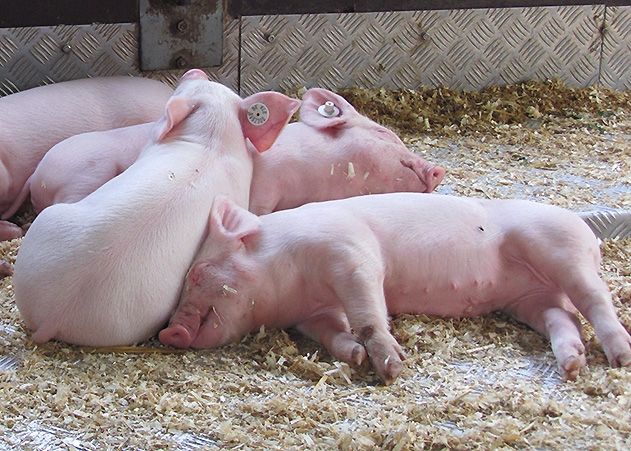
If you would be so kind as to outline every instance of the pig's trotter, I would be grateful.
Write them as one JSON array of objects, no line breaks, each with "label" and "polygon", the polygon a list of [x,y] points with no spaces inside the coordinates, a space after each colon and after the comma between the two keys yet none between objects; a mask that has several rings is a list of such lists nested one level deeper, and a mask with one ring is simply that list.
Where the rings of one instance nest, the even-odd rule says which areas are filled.
[{"label": "pig's trotter", "polygon": [[13,274],[13,266],[9,263],[4,260],[0,260],[0,280],[6,277],[14,275]]},{"label": "pig's trotter", "polygon": [[0,241],[4,241],[19,238],[23,236],[23,232],[21,228],[15,224],[8,221],[0,221]]},{"label": "pig's trotter", "polygon": [[363,345],[359,342],[357,337],[351,333],[347,318],[343,311],[332,312],[309,319],[295,326],[300,332],[325,346],[329,353],[334,357],[349,364],[359,366],[365,361],[367,354]]},{"label": "pig's trotter", "polygon": [[391,384],[398,376],[403,368],[402,360],[406,357],[401,347],[387,330],[383,331],[378,331],[372,326],[366,326],[361,330],[359,334],[369,355],[371,362],[377,374],[384,382],[387,385]]},{"label": "pig's trotter", "polygon": [[166,345],[175,347],[180,348],[188,348],[192,342],[193,338],[188,330],[183,326],[179,324],[175,325],[171,325],[164,329],[159,333],[159,338],[160,342]]}]

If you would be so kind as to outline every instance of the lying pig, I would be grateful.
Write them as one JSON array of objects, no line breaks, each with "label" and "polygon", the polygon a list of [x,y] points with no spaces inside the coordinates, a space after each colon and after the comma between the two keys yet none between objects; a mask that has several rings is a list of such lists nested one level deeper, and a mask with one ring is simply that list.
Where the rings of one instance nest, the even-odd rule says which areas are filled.
[{"label": "lying pig", "polygon": [[268,149],[300,103],[278,93],[264,92],[242,99],[227,87],[209,81],[203,71],[194,69],[185,74],[175,92],[166,104],[164,116],[156,123],[150,143],[128,169],[79,202],[71,204],[57,204],[45,209],[34,221],[24,238],[18,253],[13,280],[16,303],[28,328],[32,330],[34,341],[39,343],[54,339],[82,345],[97,346],[129,345],[147,339],[157,333],[167,320],[176,303],[187,271],[204,235],[214,194],[228,195],[240,205],[247,206],[252,173],[252,158],[246,145],[247,138],[259,152]]},{"label": "lying pig", "polygon": [[[96,130],[104,130],[151,121],[159,117],[172,91],[167,85],[151,79],[127,77],[107,77],[76,80],[39,87],[0,98],[0,116],[2,123],[0,130],[0,214],[3,220],[11,217],[28,196],[28,187],[25,183],[47,151],[55,144],[75,134]],[[23,236],[20,228],[6,221],[0,221],[0,241]]]},{"label": "lying pig", "polygon": [[591,322],[612,367],[631,365],[631,337],[617,319],[608,289],[598,274],[600,256],[597,240],[587,225],[575,214],[557,207],[518,200],[485,200],[413,193],[397,193],[366,196],[312,204],[259,217],[218,196],[211,210],[207,243],[197,255],[205,257],[189,270],[180,302],[168,326],[158,334],[162,343],[182,348],[207,348],[233,342],[262,326],[281,328],[294,327],[324,345],[335,358],[358,365],[368,356],[379,377],[389,384],[402,370],[403,351],[389,331],[387,316],[408,313],[452,317],[475,316],[502,310],[548,337],[563,377],[574,380],[586,360],[576,308]]},{"label": "lying pig", "polygon": [[[341,198],[361,194],[400,191],[431,192],[441,181],[445,172],[443,168],[431,164],[409,151],[394,133],[361,115],[342,97],[323,89],[311,89],[304,93],[299,122],[287,125],[272,148],[273,152],[254,155],[254,173],[250,196],[250,210],[260,215],[280,209],[292,208],[308,202]],[[37,212],[54,203],[78,201],[124,170],[135,161],[139,151],[149,138],[151,123],[116,130],[88,133],[72,137],[58,144],[49,151],[37,168],[30,181],[31,200]]]}]

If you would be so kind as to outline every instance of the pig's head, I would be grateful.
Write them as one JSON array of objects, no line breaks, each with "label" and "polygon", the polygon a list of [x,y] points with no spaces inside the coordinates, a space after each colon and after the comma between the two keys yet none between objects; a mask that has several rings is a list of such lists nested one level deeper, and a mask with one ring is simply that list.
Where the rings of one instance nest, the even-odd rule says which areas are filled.
[{"label": "pig's head", "polygon": [[198,254],[198,258],[188,271],[178,306],[167,327],[160,332],[159,338],[162,343],[181,348],[213,348],[237,340],[245,335],[257,326],[257,306],[254,299],[258,294],[257,289],[256,264],[247,251],[255,246],[260,235],[261,227],[259,218],[224,196],[218,195],[214,200],[209,219],[208,236]]},{"label": "pig's head", "polygon": [[443,179],[445,172],[443,168],[429,163],[409,150],[394,132],[359,114],[352,105],[342,97],[326,89],[314,88],[305,92],[300,112],[300,120],[307,125],[329,136],[331,140],[336,140],[333,166],[339,164],[345,168],[351,162],[352,173],[348,177],[358,177],[355,184],[362,184],[361,190],[363,194],[371,193],[375,194],[396,191],[432,192]]},{"label": "pig's head", "polygon": [[256,150],[262,152],[270,148],[278,135],[299,107],[301,102],[276,92],[261,92],[243,99],[229,88],[219,83],[210,81],[202,70],[192,69],[185,73],[180,80],[172,96],[166,103],[164,116],[157,121],[154,130],[154,141],[159,143],[172,139],[177,139],[207,145],[211,136],[218,137],[222,143],[234,143],[240,133],[235,133],[235,126],[241,127],[243,140],[249,140]]}]

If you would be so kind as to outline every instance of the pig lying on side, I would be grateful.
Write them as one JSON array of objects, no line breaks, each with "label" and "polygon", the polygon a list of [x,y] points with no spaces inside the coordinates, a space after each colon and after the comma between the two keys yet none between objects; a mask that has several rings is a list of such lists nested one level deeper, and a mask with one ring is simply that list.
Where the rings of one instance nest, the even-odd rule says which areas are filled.
[{"label": "pig lying on side", "polygon": [[[299,122],[287,125],[269,152],[254,155],[254,173],[250,196],[250,210],[260,215],[280,209],[292,208],[308,202],[341,198],[362,194],[401,191],[431,192],[441,181],[445,172],[443,168],[431,164],[409,151],[394,133],[361,115],[341,97],[325,89],[311,89],[304,93]],[[88,133],[72,137],[58,144],[49,151],[38,166],[30,181],[31,200],[37,212],[54,203],[70,203],[80,200],[131,165],[149,138],[151,123],[108,131]],[[330,116],[323,108],[328,101],[333,109]]]},{"label": "pig lying on side", "polygon": [[387,383],[395,380],[402,368],[403,351],[389,331],[388,315],[407,313],[452,317],[475,316],[502,310],[548,337],[563,377],[573,380],[586,362],[577,309],[591,322],[612,367],[631,365],[631,337],[617,319],[608,289],[598,274],[600,259],[598,243],[590,229],[577,215],[557,207],[520,200],[484,200],[431,194],[398,193],[358,197],[319,203],[257,217],[224,198],[217,197],[211,211],[207,241],[198,254],[198,263],[189,270],[180,302],[167,328],[158,334],[162,343],[183,348],[208,348],[233,342],[263,325],[280,328],[294,327],[323,344],[335,358],[358,365],[368,356],[378,375]]},{"label": "pig lying on side", "polygon": [[[0,116],[2,123],[0,130],[0,214],[3,220],[10,218],[26,199],[29,187],[25,183],[47,151],[55,144],[73,135],[94,130],[104,130],[156,120],[160,115],[172,91],[170,87],[157,81],[136,77],[107,77],[76,80],[35,88],[0,98]],[[18,226],[6,221],[0,221],[0,241],[22,236],[22,231]]]},{"label": "pig lying on side", "polygon": [[56,339],[76,344],[95,346],[126,345],[147,339],[157,333],[168,319],[175,306],[188,268],[204,236],[214,194],[228,195],[241,205],[247,206],[252,172],[252,156],[246,145],[246,138],[260,151],[268,149],[300,103],[278,93],[264,92],[242,99],[228,88],[210,81],[201,70],[191,70],[184,75],[174,94],[167,102],[164,116],[156,124],[151,141],[133,165],[90,195],[75,204],[58,204],[45,209],[35,220],[24,238],[18,253],[13,281],[17,306],[35,342]]}]

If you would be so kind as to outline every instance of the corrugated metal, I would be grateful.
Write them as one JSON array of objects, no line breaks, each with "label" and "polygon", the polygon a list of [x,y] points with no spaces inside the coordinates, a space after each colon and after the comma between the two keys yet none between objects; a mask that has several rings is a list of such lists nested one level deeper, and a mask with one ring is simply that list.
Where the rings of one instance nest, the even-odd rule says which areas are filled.
[{"label": "corrugated metal", "polygon": [[[9,28],[0,29],[0,95],[6,95],[22,90],[45,84],[92,76],[106,76],[128,74],[137,75],[141,74],[138,64],[139,34],[137,24],[94,24],[69,26]],[[234,19],[224,22],[223,65],[206,70],[212,78],[238,91],[239,43],[239,21]],[[185,70],[145,72],[145,75],[173,84]]]},{"label": "corrugated metal", "polygon": [[[530,79],[560,78],[573,86],[585,86],[597,83],[620,89],[631,89],[631,7],[596,6],[582,6],[362,13],[252,16],[224,20],[223,65],[207,70],[211,77],[245,94],[264,89],[290,89],[300,86],[321,86],[333,89],[349,85],[396,88],[416,88],[423,85],[470,89],[479,89],[492,84],[505,84]],[[138,64],[139,31],[136,23],[39,27],[0,28],[0,96],[43,84],[90,76],[124,74],[141,74]],[[184,70],[143,73],[148,76],[174,83]]]},{"label": "corrugated metal", "polygon": [[417,88],[422,85],[443,86],[467,89],[478,89],[487,85],[513,83],[528,79],[560,78],[572,86],[586,86],[597,82],[600,57],[600,30],[604,14],[604,6],[563,7],[367,13],[243,17],[241,92],[249,93],[262,89],[290,89],[300,85],[328,87],[332,89],[353,85],[366,87]]},{"label": "corrugated metal", "polygon": [[606,25],[603,30],[603,43],[602,62],[600,83],[611,88],[622,90],[631,89],[631,6],[621,6],[617,7],[607,7],[606,12]]}]

